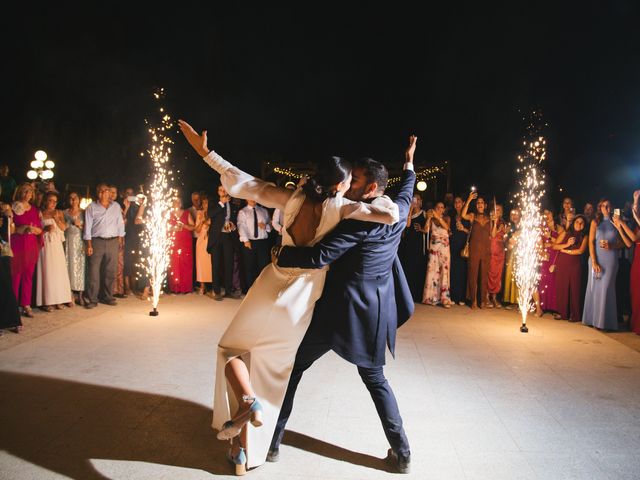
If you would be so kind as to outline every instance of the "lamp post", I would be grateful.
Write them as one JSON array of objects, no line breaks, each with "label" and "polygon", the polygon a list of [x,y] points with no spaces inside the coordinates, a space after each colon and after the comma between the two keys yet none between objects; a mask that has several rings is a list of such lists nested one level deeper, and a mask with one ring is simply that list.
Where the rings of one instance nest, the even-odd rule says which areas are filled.
[{"label": "lamp post", "polygon": [[30,162],[31,169],[27,173],[27,177],[31,180],[35,180],[39,178],[41,182],[52,179],[54,176],[53,168],[55,167],[55,163],[51,160],[47,158],[46,152],[42,150],[37,150],[34,155],[35,159]]}]

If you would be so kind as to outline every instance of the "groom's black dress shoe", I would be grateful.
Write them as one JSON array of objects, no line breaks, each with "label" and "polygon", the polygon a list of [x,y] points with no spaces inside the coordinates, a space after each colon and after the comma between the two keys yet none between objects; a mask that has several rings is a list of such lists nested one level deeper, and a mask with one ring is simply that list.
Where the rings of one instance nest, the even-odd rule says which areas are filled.
[{"label": "groom's black dress shoe", "polygon": [[410,455],[405,456],[396,454],[392,449],[388,449],[388,456],[392,461],[395,467],[399,473],[406,474],[410,473]]},{"label": "groom's black dress shoe", "polygon": [[268,462],[274,463],[279,461],[279,448],[270,448],[267,455],[266,460]]}]

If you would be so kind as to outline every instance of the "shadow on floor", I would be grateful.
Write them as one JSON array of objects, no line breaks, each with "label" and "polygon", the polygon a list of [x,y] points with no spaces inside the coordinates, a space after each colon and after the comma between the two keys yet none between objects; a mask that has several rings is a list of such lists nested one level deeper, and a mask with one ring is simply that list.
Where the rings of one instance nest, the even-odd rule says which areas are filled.
[{"label": "shadow on floor", "polygon": [[[94,468],[90,459],[101,459],[143,462],[201,470],[218,475],[231,475],[233,471],[224,456],[229,443],[216,440],[214,431],[210,428],[211,410],[199,404],[168,396],[86,384],[46,377],[4,372],[0,372],[0,449],[35,465],[74,479],[93,480],[108,478]],[[335,446],[299,433],[287,431],[284,438],[284,444],[326,457],[388,472],[387,464],[381,459]]]}]

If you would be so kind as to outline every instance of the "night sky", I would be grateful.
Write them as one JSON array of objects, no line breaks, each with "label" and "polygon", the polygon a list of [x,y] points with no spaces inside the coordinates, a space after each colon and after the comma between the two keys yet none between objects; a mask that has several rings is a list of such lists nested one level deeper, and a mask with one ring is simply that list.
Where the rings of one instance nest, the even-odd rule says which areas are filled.
[{"label": "night sky", "polygon": [[[598,2],[511,2],[497,8],[480,1],[472,8],[457,2],[421,13],[398,5],[359,9],[301,2],[297,9],[223,7],[214,2],[195,8],[177,1],[169,8],[117,7],[111,4],[67,9],[54,5],[3,17],[3,100],[5,127],[1,130],[0,163],[8,163],[15,178],[21,182],[36,149],[45,149],[56,163],[56,186],[63,190],[66,183],[94,185],[103,180],[121,185],[143,183],[148,172],[148,161],[139,156],[149,142],[143,119],[155,116],[154,88],[165,87],[165,107],[174,118],[184,118],[199,130],[208,129],[211,148],[248,171],[259,174],[261,161],[306,162],[328,155],[369,156],[389,164],[400,162],[409,133],[419,135],[416,163],[426,165],[450,162],[454,192],[463,194],[475,183],[481,192],[504,200],[514,188],[514,173],[524,127],[523,115],[537,107],[544,112],[549,149],[547,168],[550,194],[557,205],[560,187],[581,202],[608,194],[617,203],[628,199],[640,183],[640,2],[611,0]],[[174,161],[180,188],[214,190],[216,175],[193,153],[176,129]]]}]

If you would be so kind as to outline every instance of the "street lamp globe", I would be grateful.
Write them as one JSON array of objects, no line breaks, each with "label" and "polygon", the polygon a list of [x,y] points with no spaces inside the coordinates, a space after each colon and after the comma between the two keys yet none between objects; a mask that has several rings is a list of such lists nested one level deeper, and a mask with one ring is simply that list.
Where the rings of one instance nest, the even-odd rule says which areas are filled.
[{"label": "street lamp globe", "polygon": [[48,169],[53,169],[55,167],[55,163],[51,160],[47,160],[46,162],[45,160],[44,166]]},{"label": "street lamp globe", "polygon": [[427,183],[424,181],[418,181],[416,187],[417,185],[417,190],[423,192],[421,191],[425,191],[427,188]]},{"label": "street lamp globe", "polygon": [[43,162],[47,159],[47,155],[45,151],[41,150],[37,150],[39,151],[36,151],[34,157],[35,155],[36,160]]},{"label": "street lamp globe", "polygon": [[34,170],[29,170],[27,173],[27,175],[28,179],[33,180],[34,180],[38,177],[38,173]]}]

